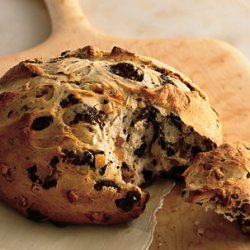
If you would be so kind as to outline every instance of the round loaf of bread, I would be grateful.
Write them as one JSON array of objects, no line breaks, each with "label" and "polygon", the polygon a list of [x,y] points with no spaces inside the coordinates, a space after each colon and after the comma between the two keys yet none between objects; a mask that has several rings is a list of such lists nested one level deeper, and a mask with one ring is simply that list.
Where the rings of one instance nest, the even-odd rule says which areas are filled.
[{"label": "round loaf of bread", "polygon": [[221,143],[221,127],[217,114],[210,105],[206,95],[187,78],[168,66],[152,59],[142,57],[116,47],[110,52],[101,51],[88,46],[81,49],[63,52],[60,57],[47,60],[27,60],[10,69],[0,80],[0,136],[1,140],[0,155],[0,198],[33,220],[82,224],[86,223],[99,224],[109,224],[126,222],[138,216],[144,209],[149,196],[147,192],[141,190],[140,185],[170,171],[187,166],[197,153],[211,150]]},{"label": "round loaf of bread", "polygon": [[223,144],[215,150],[209,152],[199,153],[192,162],[190,167],[184,173],[186,184],[186,195],[189,202],[201,205],[207,209],[209,208],[213,209],[216,213],[221,214],[230,221],[238,220],[242,225],[243,232],[250,234],[250,148],[243,144],[239,143],[235,143],[233,144]]}]

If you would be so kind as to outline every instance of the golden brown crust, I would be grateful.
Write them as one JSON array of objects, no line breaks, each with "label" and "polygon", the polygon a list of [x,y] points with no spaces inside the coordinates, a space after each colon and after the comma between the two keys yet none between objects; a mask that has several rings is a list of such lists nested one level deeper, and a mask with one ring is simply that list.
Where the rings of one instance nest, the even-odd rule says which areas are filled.
[{"label": "golden brown crust", "polygon": [[32,60],[34,61],[26,61],[22,62],[17,65],[13,67],[3,75],[0,79],[0,85],[6,85],[11,82],[17,79],[27,78],[30,77],[38,75],[40,75],[43,73],[41,68],[36,66],[36,65],[31,64],[30,62],[35,63],[40,63],[40,61],[36,60]]},{"label": "golden brown crust", "polygon": [[188,196],[187,200],[192,203],[197,203],[207,208],[211,207],[216,212],[225,216],[229,221],[238,220],[244,223],[250,219],[250,150],[245,144],[237,143],[232,144],[224,144],[212,151],[198,154],[189,168],[185,171],[184,175],[186,183],[186,191],[188,191]]},{"label": "golden brown crust", "polygon": [[[116,47],[109,53],[88,46],[73,52],[63,52],[61,56],[45,62],[36,60],[23,62],[9,70],[0,80],[0,136],[2,143],[0,150],[0,197],[23,214],[35,220],[51,220],[60,222],[81,224],[85,223],[108,224],[125,222],[138,216],[144,209],[149,195],[138,187],[150,175],[156,175],[160,171],[169,171],[173,166],[187,164],[198,151],[208,151],[221,142],[221,127],[216,113],[211,107],[204,93],[200,90],[188,79],[173,69],[159,62],[139,56]],[[159,165],[160,169],[148,170],[153,165]],[[147,173],[143,173],[144,164],[148,165]],[[145,151],[149,155],[146,160],[142,157]],[[161,149],[165,156],[161,160]]]}]

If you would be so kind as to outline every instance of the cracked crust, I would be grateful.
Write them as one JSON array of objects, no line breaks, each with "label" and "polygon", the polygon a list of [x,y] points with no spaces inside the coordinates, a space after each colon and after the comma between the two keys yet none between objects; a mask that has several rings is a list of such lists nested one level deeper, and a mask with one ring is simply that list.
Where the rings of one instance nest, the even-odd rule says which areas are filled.
[{"label": "cracked crust", "polygon": [[68,223],[112,224],[125,222],[137,217],[141,214],[150,195],[141,189],[140,185],[176,167],[186,166],[198,152],[211,150],[221,143],[221,126],[216,112],[211,107],[205,94],[187,78],[175,70],[157,61],[137,55],[114,46],[111,52],[104,52],[88,46],[76,51],[63,52],[61,56],[48,61],[36,60],[27,60],[10,69],[0,80],[0,136],[2,143],[0,150],[0,197],[23,214],[36,221],[49,221]]},{"label": "cracked crust", "polygon": [[230,221],[238,220],[243,226],[245,233],[249,233],[250,231],[247,232],[247,225],[249,227],[250,215],[250,148],[245,145],[247,144],[237,143],[232,144],[223,144],[213,151],[198,154],[188,169],[184,172],[185,182],[186,180],[187,201],[201,205],[206,208],[212,208],[216,213],[221,214]]}]

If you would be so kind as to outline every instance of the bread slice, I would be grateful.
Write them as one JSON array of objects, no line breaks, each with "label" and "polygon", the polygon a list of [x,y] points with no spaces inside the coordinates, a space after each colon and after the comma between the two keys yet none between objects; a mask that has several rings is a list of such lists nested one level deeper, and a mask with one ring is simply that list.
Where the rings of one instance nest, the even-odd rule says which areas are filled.
[{"label": "bread slice", "polygon": [[230,221],[238,220],[243,227],[243,231],[246,233],[250,233],[249,227],[250,217],[250,148],[241,143],[235,143],[233,144],[224,144],[212,151],[198,154],[191,164],[191,165],[184,173],[186,184],[186,189],[183,194],[189,202],[201,205],[207,209],[209,208],[213,209],[216,213],[221,214]]},{"label": "bread slice", "polygon": [[211,106],[205,94],[187,78],[170,67],[152,59],[139,56],[116,47],[109,53],[88,46],[78,50],[63,52],[60,57],[47,60],[27,60],[10,69],[0,80],[0,136],[1,140],[0,157],[0,198],[5,201],[25,215],[37,221],[49,220],[58,222],[82,224],[86,223],[99,224],[109,224],[126,222],[138,216],[142,212],[149,197],[148,193],[142,190],[139,186],[173,169],[187,166],[197,153],[211,150],[221,143],[221,126],[217,114]]}]

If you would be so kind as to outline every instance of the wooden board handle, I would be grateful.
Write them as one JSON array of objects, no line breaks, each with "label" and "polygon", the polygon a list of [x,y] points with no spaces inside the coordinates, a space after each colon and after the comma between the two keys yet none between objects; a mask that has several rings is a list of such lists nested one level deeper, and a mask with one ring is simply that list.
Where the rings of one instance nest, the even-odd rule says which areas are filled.
[{"label": "wooden board handle", "polygon": [[58,35],[60,36],[66,33],[67,34],[74,34],[73,30],[74,31],[85,30],[86,32],[90,32],[94,30],[94,29],[90,24],[80,8],[78,0],[44,0],[47,7],[49,11],[49,13],[52,23],[52,35]]}]

